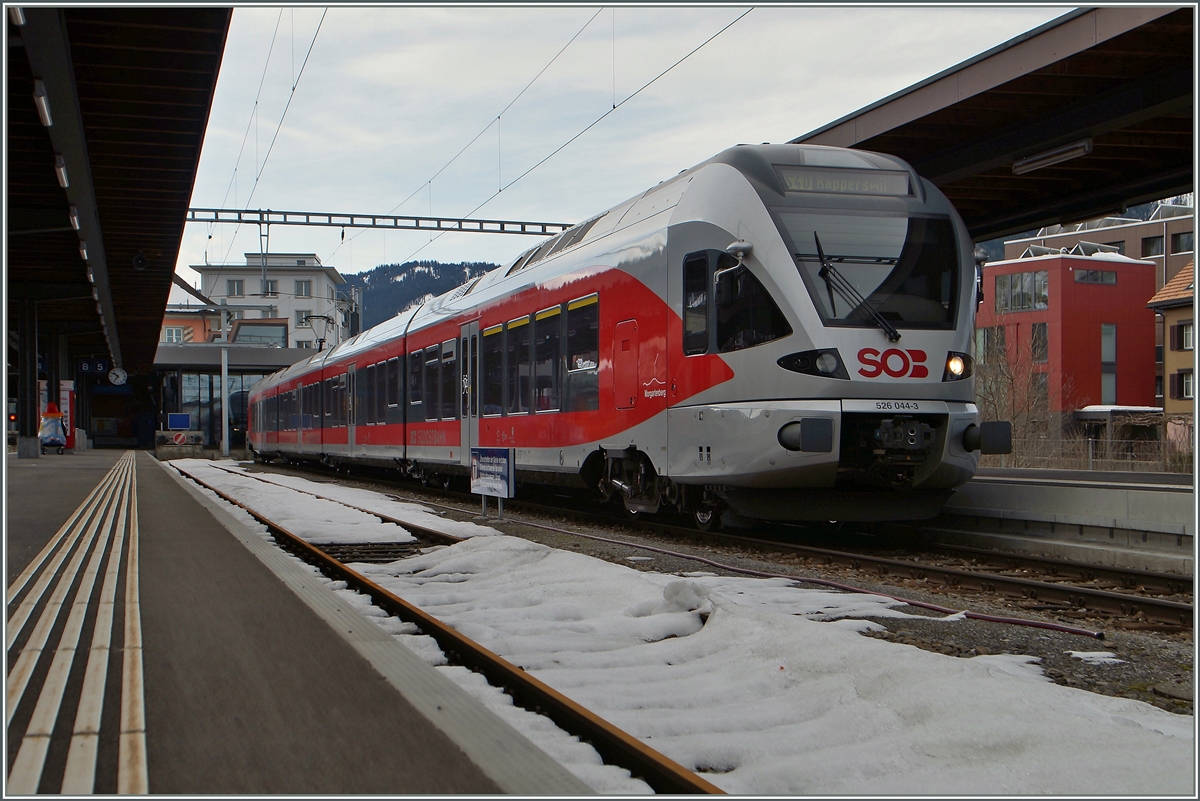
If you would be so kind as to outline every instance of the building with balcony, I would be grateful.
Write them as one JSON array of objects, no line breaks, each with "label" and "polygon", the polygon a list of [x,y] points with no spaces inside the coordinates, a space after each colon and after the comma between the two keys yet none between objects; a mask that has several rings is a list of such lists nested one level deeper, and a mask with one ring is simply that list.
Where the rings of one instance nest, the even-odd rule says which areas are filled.
[{"label": "building with balcony", "polygon": [[216,303],[230,307],[230,337],[274,338],[283,329],[283,348],[301,348],[332,347],[357,333],[359,299],[349,293],[347,283],[334,267],[323,265],[315,253],[266,253],[266,282],[263,281],[263,255],[247,252],[245,265],[190,265],[201,277],[201,294]]}]

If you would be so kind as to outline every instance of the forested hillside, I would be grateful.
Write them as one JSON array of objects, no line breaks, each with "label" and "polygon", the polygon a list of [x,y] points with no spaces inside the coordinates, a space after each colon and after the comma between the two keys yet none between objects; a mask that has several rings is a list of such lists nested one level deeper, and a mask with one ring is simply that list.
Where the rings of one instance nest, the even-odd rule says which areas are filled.
[{"label": "forested hillside", "polygon": [[498,266],[490,263],[472,262],[445,264],[435,261],[415,261],[402,264],[381,265],[367,272],[345,276],[350,286],[362,287],[364,316],[362,323],[364,330],[382,322],[423,299],[440,295]]}]

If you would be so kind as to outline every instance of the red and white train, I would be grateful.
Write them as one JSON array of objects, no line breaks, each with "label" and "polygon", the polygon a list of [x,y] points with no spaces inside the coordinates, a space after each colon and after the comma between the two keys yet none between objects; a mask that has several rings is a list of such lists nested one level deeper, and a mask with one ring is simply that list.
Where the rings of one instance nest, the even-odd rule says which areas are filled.
[{"label": "red and white train", "polygon": [[256,457],[398,467],[414,477],[442,479],[469,471],[471,448],[513,448],[518,482],[578,485],[620,500],[630,512],[652,513],[673,506],[708,528],[728,509],[745,518],[812,520],[908,519],[934,516],[954,489],[972,477],[982,452],[1007,452],[1008,424],[981,424],[974,399],[972,344],[977,292],[973,244],[958,214],[940,191],[897,158],[876,153],[803,145],[736,146],[536,246],[504,266],[261,381],[254,389],[248,442]]}]

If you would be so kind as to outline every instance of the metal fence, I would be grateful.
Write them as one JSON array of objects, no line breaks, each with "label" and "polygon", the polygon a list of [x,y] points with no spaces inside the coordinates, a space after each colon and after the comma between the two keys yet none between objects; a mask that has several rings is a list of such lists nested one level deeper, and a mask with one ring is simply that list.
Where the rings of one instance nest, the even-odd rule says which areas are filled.
[{"label": "metal fence", "polygon": [[1135,472],[1157,472],[1192,473],[1194,468],[1194,456],[1191,444],[1168,440],[1116,440],[1077,438],[1054,439],[1046,438],[1013,439],[1011,455],[985,455],[980,458],[980,466]]}]

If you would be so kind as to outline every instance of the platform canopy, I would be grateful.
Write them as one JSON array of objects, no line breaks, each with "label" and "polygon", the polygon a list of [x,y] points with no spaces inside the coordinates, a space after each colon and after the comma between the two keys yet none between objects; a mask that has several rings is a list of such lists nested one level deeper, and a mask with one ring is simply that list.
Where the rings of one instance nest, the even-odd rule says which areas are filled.
[{"label": "platform canopy", "polygon": [[61,8],[6,6],[7,48],[7,279],[9,363],[15,365],[21,342],[16,320],[35,304],[38,335],[67,338],[67,358],[108,358],[132,374],[151,370],[232,13],[230,8],[172,6],[160,8],[133,5],[124,8],[77,6]]},{"label": "platform canopy", "polygon": [[976,242],[1047,225],[1077,221],[1121,211],[1127,206],[1194,190],[1194,7],[1138,6],[1079,9],[792,141],[857,148],[900,156],[943,190],[961,213]]}]

